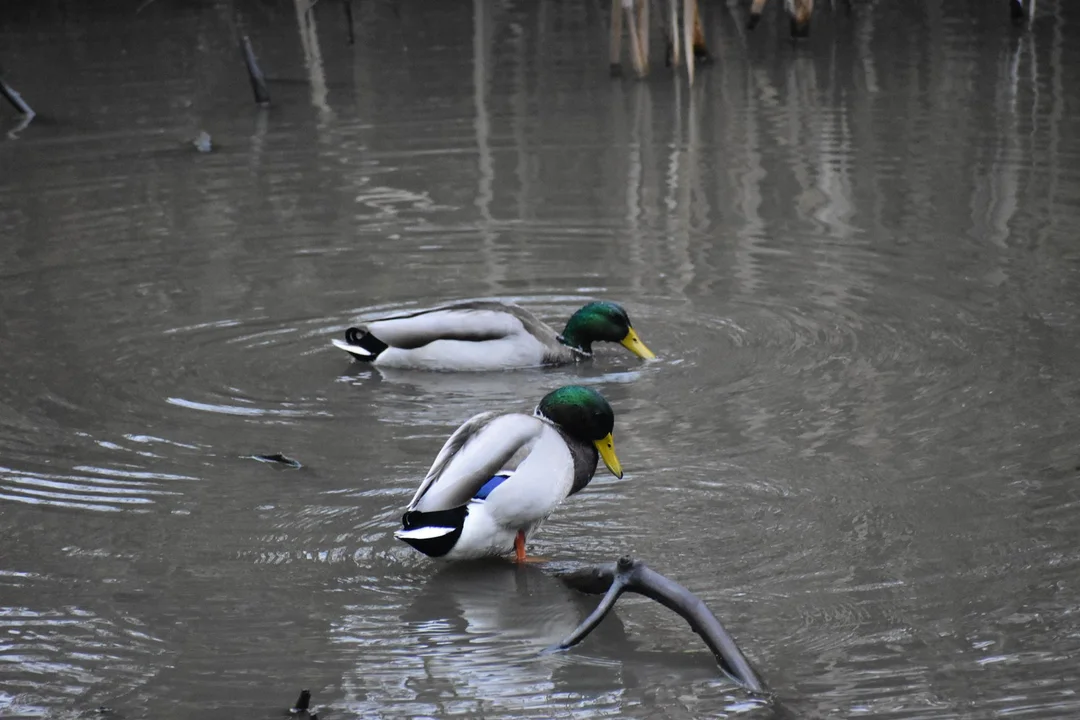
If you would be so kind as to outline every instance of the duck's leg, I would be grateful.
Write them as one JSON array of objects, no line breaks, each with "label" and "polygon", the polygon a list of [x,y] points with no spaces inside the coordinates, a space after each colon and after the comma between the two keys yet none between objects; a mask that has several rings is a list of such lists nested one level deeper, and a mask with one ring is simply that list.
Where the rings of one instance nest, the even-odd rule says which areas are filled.
[{"label": "duck's leg", "polygon": [[689,82],[692,86],[694,79],[695,61],[693,24],[696,16],[696,0],[684,0],[683,15],[684,45],[686,49],[686,63]]},{"label": "duck's leg", "polygon": [[672,67],[678,67],[681,63],[681,56],[679,27],[678,20],[678,0],[669,0],[669,18],[667,30],[667,56],[669,63]]},{"label": "duck's leg", "polygon": [[650,30],[650,0],[639,0],[637,24],[640,39],[639,44],[646,74],[648,71],[648,60],[650,52],[650,44],[649,40]]},{"label": "duck's leg", "polygon": [[611,9],[611,28],[609,44],[609,52],[610,72],[612,76],[621,74],[621,50],[622,28],[622,9],[620,0],[612,0]]},{"label": "duck's leg", "polygon": [[693,41],[693,53],[698,60],[704,64],[710,63],[712,59],[708,49],[704,33],[700,8],[697,0],[694,0]]},{"label": "duck's leg", "polygon": [[805,37],[809,36],[809,31],[810,21],[813,10],[813,0],[793,0],[793,4],[790,7],[791,12],[790,31],[792,38]]},{"label": "duck's leg", "polygon": [[527,562],[527,559],[525,545],[525,534],[524,530],[518,530],[515,540],[515,554],[516,562],[521,563]]},{"label": "duck's leg", "polygon": [[753,0],[751,6],[750,14],[747,26],[748,29],[754,29],[760,20],[762,12],[766,2],[766,0]]},{"label": "duck's leg", "polygon": [[638,12],[634,4],[640,0],[624,0],[624,9],[630,42],[631,54],[636,74],[640,78],[644,78],[647,73],[647,56],[643,50],[641,42],[642,37],[638,25]]}]

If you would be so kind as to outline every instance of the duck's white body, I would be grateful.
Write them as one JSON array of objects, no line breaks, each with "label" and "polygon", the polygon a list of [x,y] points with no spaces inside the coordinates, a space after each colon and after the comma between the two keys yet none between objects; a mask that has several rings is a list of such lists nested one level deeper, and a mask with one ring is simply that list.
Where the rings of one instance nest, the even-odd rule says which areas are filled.
[{"label": "duck's white body", "polygon": [[573,362],[579,357],[588,357],[562,344],[557,333],[525,309],[513,304],[486,301],[462,303],[417,313],[373,321],[357,328],[346,340],[333,339],[332,344],[359,359],[383,367],[451,371],[480,371],[532,367]]},{"label": "duck's white body", "polygon": [[[406,527],[394,535],[429,555],[455,560],[505,554],[513,550],[516,534],[521,530],[527,536],[569,495],[584,487],[595,472],[598,456],[593,446],[573,440],[542,416],[488,413],[476,415],[459,428],[446,442],[409,505],[404,519]],[[508,476],[481,499],[476,495],[496,475]]]},{"label": "duck's white body", "polygon": [[484,371],[536,367],[546,364],[547,349],[533,337],[525,333],[515,334],[509,337],[481,342],[473,342],[454,340],[437,340],[420,348],[410,349],[389,348],[377,357],[373,363],[380,366],[394,368],[452,371]]}]

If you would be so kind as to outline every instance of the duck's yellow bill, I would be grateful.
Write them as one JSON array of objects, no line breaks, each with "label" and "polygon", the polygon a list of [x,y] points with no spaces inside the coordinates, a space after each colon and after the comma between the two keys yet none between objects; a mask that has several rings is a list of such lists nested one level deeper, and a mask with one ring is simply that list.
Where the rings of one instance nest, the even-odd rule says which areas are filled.
[{"label": "duck's yellow bill", "polygon": [[610,432],[607,436],[599,440],[593,441],[599,452],[601,457],[608,468],[617,478],[622,478],[623,472],[619,461],[615,453],[612,434]]},{"label": "duck's yellow bill", "polygon": [[621,344],[639,357],[645,359],[656,359],[655,355],[640,339],[633,328],[630,327],[625,337],[621,340]]}]

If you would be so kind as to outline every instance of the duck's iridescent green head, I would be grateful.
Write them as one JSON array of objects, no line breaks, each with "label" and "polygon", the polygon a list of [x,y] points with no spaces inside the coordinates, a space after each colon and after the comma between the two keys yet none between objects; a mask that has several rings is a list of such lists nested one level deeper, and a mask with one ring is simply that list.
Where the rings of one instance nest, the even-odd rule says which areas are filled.
[{"label": "duck's iridescent green head", "polygon": [[614,413],[609,403],[599,392],[585,386],[565,386],[546,395],[537,406],[536,412],[562,428],[567,434],[576,439],[594,444],[610,471],[617,477],[622,477],[621,465],[614,451],[612,432],[614,424]]},{"label": "duck's iridescent green head", "polygon": [[639,357],[652,360],[655,356],[642,342],[632,327],[628,315],[623,307],[613,302],[594,302],[586,305],[577,311],[568,321],[560,338],[564,344],[591,355],[593,342],[618,342]]}]

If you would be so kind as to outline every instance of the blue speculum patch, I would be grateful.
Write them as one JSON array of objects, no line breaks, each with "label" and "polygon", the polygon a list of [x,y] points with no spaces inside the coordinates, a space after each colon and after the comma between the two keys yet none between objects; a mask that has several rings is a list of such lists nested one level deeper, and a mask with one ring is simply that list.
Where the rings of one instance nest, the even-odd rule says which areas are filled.
[{"label": "blue speculum patch", "polygon": [[495,475],[489,480],[478,490],[474,496],[474,499],[485,500],[491,492],[509,477],[508,475]]}]

